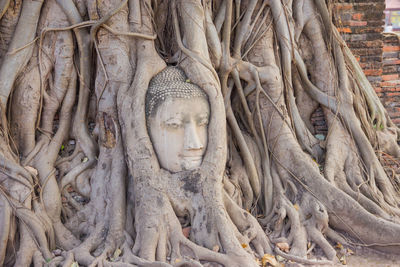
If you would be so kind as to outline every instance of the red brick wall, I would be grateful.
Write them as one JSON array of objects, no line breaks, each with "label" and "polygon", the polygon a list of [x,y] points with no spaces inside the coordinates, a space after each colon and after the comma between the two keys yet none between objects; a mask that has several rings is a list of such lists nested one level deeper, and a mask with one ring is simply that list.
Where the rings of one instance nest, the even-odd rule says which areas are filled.
[{"label": "red brick wall", "polygon": [[[334,22],[345,41],[359,62],[365,73],[388,112],[394,123],[400,126],[400,41],[399,37],[394,34],[383,33],[384,27],[384,20],[385,0],[336,0],[333,9]],[[314,127],[316,133],[326,134],[327,129],[321,109],[318,109],[313,115],[311,121]]]},{"label": "red brick wall", "polygon": [[399,75],[400,71],[400,41],[399,36],[393,33],[384,33],[383,36],[384,45],[383,48],[383,52],[382,81],[380,85],[380,88],[376,88],[376,92],[381,99],[394,123],[400,126],[400,79]]},{"label": "red brick wall", "polygon": [[400,126],[400,80],[399,76],[400,68],[400,60],[399,56],[400,48],[399,38],[394,34],[389,34],[383,33],[384,27],[384,20],[385,0],[339,0],[334,6],[333,12],[334,16],[334,21],[346,42],[359,62],[369,80],[373,86],[388,112],[394,123]]},{"label": "red brick wall", "polygon": [[380,83],[382,80],[382,64],[383,42],[382,33],[384,29],[384,18],[385,0],[354,0],[350,1],[341,1],[335,4],[334,11],[334,21],[347,44],[359,62],[371,84],[375,87],[380,87]]},{"label": "red brick wall", "polygon": [[[365,73],[388,112],[394,123],[400,126],[400,35],[383,33],[384,19],[385,0],[336,0],[333,10],[334,21],[346,42],[359,62]],[[311,122],[315,130],[315,134],[327,135],[327,128],[322,110],[319,107],[312,116]],[[389,177],[394,177],[393,169],[399,174],[400,168],[400,161],[396,160],[390,156],[380,155],[380,159]]]}]

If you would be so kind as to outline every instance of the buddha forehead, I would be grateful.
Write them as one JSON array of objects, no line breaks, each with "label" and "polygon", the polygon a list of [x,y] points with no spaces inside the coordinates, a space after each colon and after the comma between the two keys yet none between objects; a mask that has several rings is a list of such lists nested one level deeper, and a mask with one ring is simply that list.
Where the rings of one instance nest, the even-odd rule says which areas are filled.
[{"label": "buddha forehead", "polygon": [[184,123],[190,120],[200,121],[205,119],[208,123],[209,115],[209,104],[206,98],[201,97],[183,98],[177,98],[167,97],[155,110],[154,115],[147,118],[150,120],[158,119],[160,123],[168,121],[172,119],[176,119],[183,123]]},{"label": "buddha forehead", "polygon": [[146,117],[150,117],[154,116],[159,106],[168,99],[182,99],[203,98],[207,100],[207,96],[202,89],[198,86],[190,82],[187,78],[184,72],[180,68],[176,67],[168,67],[153,77],[150,82],[149,87],[147,91],[146,98]]}]

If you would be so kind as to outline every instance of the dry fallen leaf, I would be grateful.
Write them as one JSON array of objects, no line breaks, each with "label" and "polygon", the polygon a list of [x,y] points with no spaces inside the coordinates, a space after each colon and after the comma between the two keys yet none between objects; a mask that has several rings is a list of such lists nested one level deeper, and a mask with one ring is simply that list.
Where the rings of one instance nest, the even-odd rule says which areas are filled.
[{"label": "dry fallen leaf", "polygon": [[116,258],[120,256],[122,252],[118,247],[115,251],[113,256]]},{"label": "dry fallen leaf", "polygon": [[[269,266],[269,265],[274,267],[280,266],[279,265],[276,259],[275,260],[275,256],[268,254],[264,254],[264,255],[261,260],[262,262],[262,266],[265,267]],[[266,264],[270,264],[268,265]]]},{"label": "dry fallen leaf", "polygon": [[71,266],[69,267],[79,267],[78,263],[75,261],[71,264]]},{"label": "dry fallen leaf", "polygon": [[121,254],[123,252],[118,248],[117,248],[114,253],[112,257],[109,259],[114,262],[115,261],[116,261]]},{"label": "dry fallen leaf", "polygon": [[249,246],[245,243],[243,243],[240,245],[244,248],[247,248]]},{"label": "dry fallen leaf", "polygon": [[280,243],[276,243],[277,247],[281,250],[287,253],[289,252],[290,248],[288,243],[284,242],[278,242]]},{"label": "dry fallen leaf", "polygon": [[297,204],[295,204],[293,205],[296,210],[299,211],[299,205]]},{"label": "dry fallen leaf", "polygon": [[344,255],[339,259],[342,264],[345,265],[347,264],[346,258]]},{"label": "dry fallen leaf", "polygon": [[212,248],[213,251],[218,252],[219,251],[219,247],[220,246],[216,245]]},{"label": "dry fallen leaf", "polygon": [[177,258],[175,261],[175,263],[177,263],[181,262],[181,259]]},{"label": "dry fallen leaf", "polygon": [[339,249],[343,249],[343,245],[340,243],[338,241],[335,247]]},{"label": "dry fallen leaf", "polygon": [[348,247],[347,250],[348,255],[353,255],[354,253],[355,252],[350,249]]}]

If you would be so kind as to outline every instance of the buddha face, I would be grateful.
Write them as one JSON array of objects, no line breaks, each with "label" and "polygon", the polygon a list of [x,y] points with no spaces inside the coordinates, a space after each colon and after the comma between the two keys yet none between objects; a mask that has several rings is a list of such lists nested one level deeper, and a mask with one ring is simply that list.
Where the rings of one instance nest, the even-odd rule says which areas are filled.
[{"label": "buddha face", "polygon": [[148,117],[148,127],[151,139],[161,167],[172,172],[177,172],[185,170],[192,170],[200,166],[207,146],[208,125],[209,117],[209,103],[204,97],[182,98],[177,98],[169,97],[158,106],[156,111],[153,116]]}]

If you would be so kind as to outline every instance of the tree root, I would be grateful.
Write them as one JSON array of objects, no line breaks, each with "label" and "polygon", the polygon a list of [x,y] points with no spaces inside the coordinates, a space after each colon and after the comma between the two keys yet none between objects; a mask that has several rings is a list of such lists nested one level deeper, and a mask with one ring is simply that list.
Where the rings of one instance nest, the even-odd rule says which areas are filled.
[{"label": "tree root", "polygon": [[306,259],[296,256],[282,252],[279,248],[276,247],[274,251],[275,251],[276,254],[288,260],[290,260],[299,263],[309,265],[334,265],[334,262],[332,261],[320,260],[310,260]]},{"label": "tree root", "polygon": [[[2,106],[5,107],[7,103],[7,100],[11,92],[15,80],[29,60],[33,51],[33,47],[29,47],[15,54],[6,55],[2,63],[0,70],[1,83],[2,83],[1,87],[0,98]],[[9,47],[9,51],[12,51],[20,47],[33,40],[40,14],[40,12],[43,1],[35,1],[31,2],[24,2],[20,18],[14,34],[19,38],[14,38]],[[3,109],[2,112],[6,112]]]},{"label": "tree root", "polygon": [[260,258],[265,254],[269,254],[273,252],[272,251],[269,241],[266,237],[264,232],[255,218],[251,214],[237,206],[224,191],[224,204],[227,211],[234,225],[241,231],[247,242],[252,244],[255,248],[255,249]]}]

